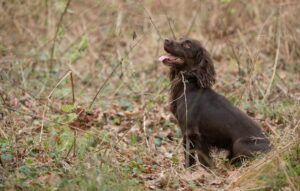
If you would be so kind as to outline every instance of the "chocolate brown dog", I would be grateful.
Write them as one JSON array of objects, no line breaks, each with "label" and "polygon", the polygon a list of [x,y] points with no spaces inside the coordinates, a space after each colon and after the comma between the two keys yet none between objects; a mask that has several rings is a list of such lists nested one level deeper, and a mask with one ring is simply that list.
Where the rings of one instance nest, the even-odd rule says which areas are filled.
[{"label": "chocolate brown dog", "polygon": [[224,149],[229,151],[228,159],[235,163],[245,157],[252,157],[258,152],[266,153],[271,149],[270,142],[263,132],[259,124],[252,119],[239,109],[231,104],[225,97],[215,92],[212,87],[215,82],[215,78],[216,74],[212,60],[209,54],[198,41],[191,39],[185,39],[178,41],[166,39],[164,42],[164,48],[168,55],[159,57],[161,62],[170,67],[170,71],[169,76],[172,84],[171,93],[171,111],[177,119],[183,135],[183,140],[185,151],[185,166],[189,167],[195,164],[197,155],[201,164],[208,166],[212,165],[211,159],[209,153],[211,148],[215,148]]}]

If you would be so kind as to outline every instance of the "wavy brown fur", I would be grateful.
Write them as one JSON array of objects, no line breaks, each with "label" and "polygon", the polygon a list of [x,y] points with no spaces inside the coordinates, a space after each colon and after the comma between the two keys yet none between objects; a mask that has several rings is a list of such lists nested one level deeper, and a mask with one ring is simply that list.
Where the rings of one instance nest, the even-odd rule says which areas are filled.
[{"label": "wavy brown fur", "polygon": [[215,84],[216,80],[216,75],[212,59],[211,59],[210,55],[207,50],[203,48],[201,44],[199,42],[197,43],[200,47],[200,51],[196,54],[195,59],[196,61],[199,65],[194,66],[191,71],[181,71],[182,70],[175,67],[171,67],[169,73],[169,78],[171,82],[171,87],[170,94],[171,110],[175,115],[176,107],[177,109],[176,104],[174,101],[175,100],[182,96],[183,96],[183,82],[181,72],[183,72],[184,75],[186,79],[197,79],[197,85],[201,88],[210,88]]},{"label": "wavy brown fur", "polygon": [[171,67],[169,75],[172,84],[171,91],[171,110],[178,122],[182,132],[183,138],[183,145],[185,149],[185,166],[189,167],[196,164],[196,155],[201,164],[208,166],[213,166],[210,154],[212,148],[224,149],[229,152],[228,159],[235,163],[240,162],[243,157],[252,157],[259,152],[268,152],[271,148],[270,142],[262,130],[260,125],[236,107],[231,104],[225,97],[217,93],[211,88],[215,82],[215,72],[213,64],[208,52],[202,46],[199,42],[191,39],[186,39],[179,41],[170,40],[166,39],[164,44],[164,48],[170,55],[162,57],[163,63]]}]

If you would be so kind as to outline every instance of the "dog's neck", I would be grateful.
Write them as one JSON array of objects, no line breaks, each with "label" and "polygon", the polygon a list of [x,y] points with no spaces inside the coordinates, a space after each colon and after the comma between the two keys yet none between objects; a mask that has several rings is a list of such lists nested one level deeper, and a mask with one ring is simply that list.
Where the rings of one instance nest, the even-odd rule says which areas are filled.
[{"label": "dog's neck", "polygon": [[188,77],[184,75],[184,73],[177,71],[176,70],[176,69],[171,68],[169,77],[171,82],[171,91],[170,104],[171,102],[170,108],[172,113],[176,116],[177,104],[177,100],[182,99],[184,99],[185,93],[191,91],[195,90],[211,88],[212,87],[208,86],[203,87],[199,84],[198,80],[200,80],[194,76],[190,76]]}]

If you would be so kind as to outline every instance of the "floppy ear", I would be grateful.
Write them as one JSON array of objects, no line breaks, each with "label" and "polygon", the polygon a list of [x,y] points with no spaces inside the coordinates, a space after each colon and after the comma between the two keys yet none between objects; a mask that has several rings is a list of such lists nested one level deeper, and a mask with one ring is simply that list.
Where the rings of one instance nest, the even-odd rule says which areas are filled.
[{"label": "floppy ear", "polygon": [[204,67],[206,64],[205,59],[203,59],[203,57],[204,53],[202,49],[200,50],[199,50],[196,56],[196,62],[198,63],[198,67]]},{"label": "floppy ear", "polygon": [[215,82],[215,78],[216,74],[215,72],[213,63],[208,52],[203,48],[201,48],[198,52],[195,59],[195,65],[191,72],[191,74],[197,78],[198,80],[198,85],[203,88],[211,87]]}]

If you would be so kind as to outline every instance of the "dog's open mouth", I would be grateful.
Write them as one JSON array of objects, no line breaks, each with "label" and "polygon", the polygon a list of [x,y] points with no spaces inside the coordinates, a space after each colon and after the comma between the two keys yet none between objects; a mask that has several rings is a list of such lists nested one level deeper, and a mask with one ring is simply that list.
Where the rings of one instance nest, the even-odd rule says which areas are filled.
[{"label": "dog's open mouth", "polygon": [[160,61],[169,66],[180,65],[182,65],[184,62],[185,61],[181,58],[171,55],[164,55],[160,57],[159,56],[159,61]]}]

